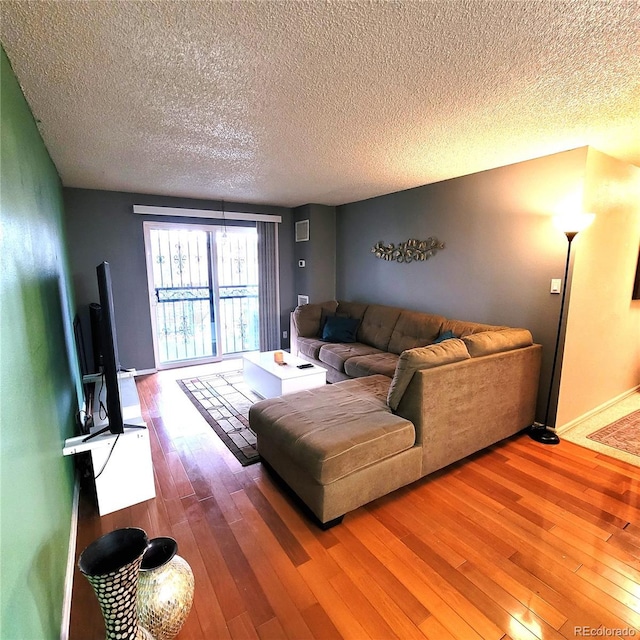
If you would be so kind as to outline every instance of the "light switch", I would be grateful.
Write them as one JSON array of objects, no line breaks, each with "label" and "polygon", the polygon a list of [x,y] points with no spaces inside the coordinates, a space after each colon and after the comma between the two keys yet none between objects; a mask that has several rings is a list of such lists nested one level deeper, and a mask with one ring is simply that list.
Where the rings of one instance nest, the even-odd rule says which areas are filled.
[{"label": "light switch", "polygon": [[557,294],[561,292],[562,283],[562,279],[551,279],[551,284],[550,293]]}]

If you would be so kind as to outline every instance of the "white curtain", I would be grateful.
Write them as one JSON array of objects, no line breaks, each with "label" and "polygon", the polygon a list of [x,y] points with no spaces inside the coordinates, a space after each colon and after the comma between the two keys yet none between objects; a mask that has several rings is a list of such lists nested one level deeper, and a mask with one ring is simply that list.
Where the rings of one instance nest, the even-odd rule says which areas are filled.
[{"label": "white curtain", "polygon": [[277,231],[276,223],[268,222],[256,222],[258,238],[259,295],[260,351],[268,351],[280,349],[280,314]]}]

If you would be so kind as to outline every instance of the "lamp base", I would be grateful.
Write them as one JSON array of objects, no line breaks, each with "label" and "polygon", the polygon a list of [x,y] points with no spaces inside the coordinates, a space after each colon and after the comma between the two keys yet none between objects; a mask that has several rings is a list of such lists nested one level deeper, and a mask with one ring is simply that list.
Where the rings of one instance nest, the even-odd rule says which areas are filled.
[{"label": "lamp base", "polygon": [[529,437],[537,442],[550,445],[559,444],[560,440],[557,434],[551,429],[540,423],[534,423],[529,429]]}]

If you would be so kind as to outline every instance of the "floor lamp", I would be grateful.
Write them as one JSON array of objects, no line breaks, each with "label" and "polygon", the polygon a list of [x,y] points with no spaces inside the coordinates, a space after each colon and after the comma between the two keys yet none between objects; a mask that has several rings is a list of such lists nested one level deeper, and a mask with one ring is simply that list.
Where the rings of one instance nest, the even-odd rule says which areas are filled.
[{"label": "floor lamp", "polygon": [[559,216],[554,219],[554,224],[565,233],[568,241],[564,278],[562,285],[563,290],[561,301],[555,347],[544,421],[543,423],[536,422],[530,427],[529,434],[532,439],[543,444],[558,444],[560,440],[554,429],[549,426],[549,416],[559,350],[564,313],[572,242],[578,233],[590,225],[594,218],[595,214],[578,214],[569,216]]}]

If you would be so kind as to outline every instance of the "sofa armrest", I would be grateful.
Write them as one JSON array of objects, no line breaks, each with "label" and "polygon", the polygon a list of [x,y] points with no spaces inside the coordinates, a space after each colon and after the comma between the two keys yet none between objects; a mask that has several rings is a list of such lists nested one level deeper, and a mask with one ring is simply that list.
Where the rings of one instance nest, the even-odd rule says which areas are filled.
[{"label": "sofa armrest", "polygon": [[326,301],[326,302],[302,305],[298,306],[291,314],[290,319],[290,352],[294,355],[298,355],[297,337],[317,337],[320,332],[322,321],[326,316],[335,314],[338,305],[337,301]]},{"label": "sofa armrest", "polygon": [[416,440],[423,448],[423,476],[514,434],[534,423],[541,361],[542,346],[535,344],[526,347],[443,365],[435,368],[416,371],[395,413],[413,422],[416,429]]}]

